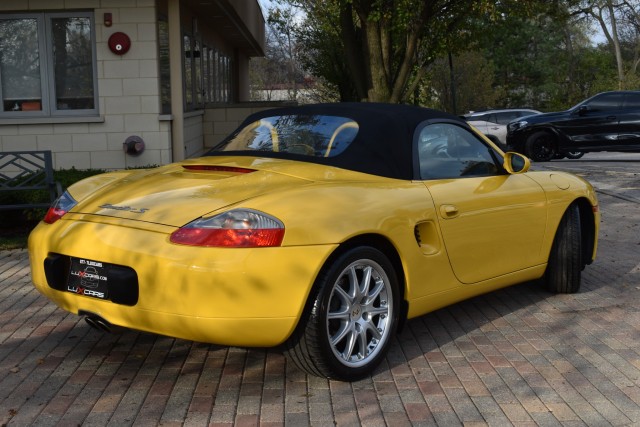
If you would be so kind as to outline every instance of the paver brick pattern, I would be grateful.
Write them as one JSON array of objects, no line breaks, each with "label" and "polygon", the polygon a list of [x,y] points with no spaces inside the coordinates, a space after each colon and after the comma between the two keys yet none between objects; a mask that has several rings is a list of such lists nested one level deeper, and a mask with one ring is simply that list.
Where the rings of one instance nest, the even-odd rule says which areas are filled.
[{"label": "paver brick pattern", "polygon": [[603,218],[598,259],[583,272],[582,292],[571,295],[551,295],[536,282],[525,283],[472,299],[407,322],[384,362],[371,377],[350,384],[307,376],[291,366],[277,349],[238,349],[174,339],[132,331],[112,335],[93,330],[77,316],[62,311],[42,297],[31,285],[27,251],[0,251],[0,424],[5,425],[52,425],[281,426],[419,426],[423,425],[514,426],[623,426],[640,424],[640,211],[635,203],[600,194]]}]

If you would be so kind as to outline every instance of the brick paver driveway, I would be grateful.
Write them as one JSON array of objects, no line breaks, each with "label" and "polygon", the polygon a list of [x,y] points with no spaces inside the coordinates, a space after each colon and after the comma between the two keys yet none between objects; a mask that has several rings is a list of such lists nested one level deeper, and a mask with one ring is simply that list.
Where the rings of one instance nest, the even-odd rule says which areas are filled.
[{"label": "brick paver driveway", "polygon": [[305,376],[291,366],[277,350],[226,348],[129,331],[114,335],[98,332],[74,315],[67,314],[40,296],[29,283],[28,255],[25,251],[0,252],[0,423],[11,425],[268,425],[314,426],[491,425],[556,425],[621,426],[640,424],[640,199],[614,197],[610,191],[599,194],[603,220],[598,261],[584,271],[581,293],[573,295],[552,295],[542,290],[538,283],[526,283],[466,301],[409,322],[393,346],[387,359],[372,377],[351,384]]}]

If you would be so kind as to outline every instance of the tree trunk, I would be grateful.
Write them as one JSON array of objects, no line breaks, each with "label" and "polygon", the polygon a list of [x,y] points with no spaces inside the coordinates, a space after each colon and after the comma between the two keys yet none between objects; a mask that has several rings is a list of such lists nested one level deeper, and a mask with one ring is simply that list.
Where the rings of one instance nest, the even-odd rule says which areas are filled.
[{"label": "tree trunk", "polygon": [[573,91],[575,75],[574,50],[571,30],[567,26],[564,31],[565,35],[566,45],[566,49],[567,55],[569,59],[568,63],[567,78],[568,83],[566,91],[566,98],[573,101]]},{"label": "tree trunk", "polygon": [[371,102],[388,102],[390,99],[389,79],[386,72],[388,67],[385,63],[383,54],[381,33],[379,24],[375,22],[368,22],[363,23],[369,54],[368,70],[371,77],[371,86],[368,91],[368,100]]},{"label": "tree trunk", "polygon": [[[593,15],[599,23],[605,36],[609,42],[615,56],[616,60],[618,76],[618,83],[619,89],[623,89],[625,77],[621,50],[617,28],[617,21],[614,12],[614,8],[611,0],[607,0],[606,5],[600,8],[597,14],[593,13]],[[606,8],[609,14],[609,20],[611,24],[611,31],[609,31],[603,13]]]},{"label": "tree trunk", "polygon": [[403,101],[407,93],[412,93],[415,88],[411,88],[410,90],[405,92],[412,70],[416,62],[416,53],[418,41],[418,37],[417,32],[413,32],[408,35],[407,45],[402,63],[400,65],[397,76],[396,76],[390,98],[390,102],[394,103],[398,103]]},{"label": "tree trunk", "polygon": [[[363,61],[362,47],[358,40],[357,32],[353,22],[353,11],[351,2],[345,1],[341,1],[340,14],[341,33],[344,44],[346,64],[350,72],[357,95],[361,102],[367,99],[368,78]],[[344,100],[344,94],[341,94],[341,98]]]}]

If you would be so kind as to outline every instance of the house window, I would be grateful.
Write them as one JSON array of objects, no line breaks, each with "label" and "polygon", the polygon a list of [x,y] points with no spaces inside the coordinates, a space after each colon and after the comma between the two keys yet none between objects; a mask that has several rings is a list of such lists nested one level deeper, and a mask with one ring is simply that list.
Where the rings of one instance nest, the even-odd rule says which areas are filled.
[{"label": "house window", "polygon": [[92,14],[88,12],[60,13],[16,14],[0,14],[0,96],[2,100],[0,104],[0,117],[40,117],[97,114],[97,108],[95,43]]},{"label": "house window", "polygon": [[183,48],[185,52],[184,61],[185,99],[187,111],[190,111],[203,108],[205,102],[216,103],[228,103],[232,101],[232,91],[231,58],[214,47],[202,46],[199,40],[189,35],[184,35],[183,42]]},{"label": "house window", "polygon": [[[183,65],[184,103],[185,111],[192,111],[203,108],[208,103],[228,103],[232,101],[232,61],[230,57],[211,44],[207,45],[207,41],[198,35],[194,35],[183,28],[182,41]],[[166,16],[160,15],[158,19],[159,61],[162,114],[171,114],[170,59],[168,25]]]},{"label": "house window", "polygon": [[219,103],[227,103],[232,102],[232,94],[231,87],[232,83],[231,64],[231,58],[215,48],[210,48],[206,57],[207,65],[206,70],[207,76],[205,79],[210,83],[207,85],[209,96],[208,102]]},{"label": "house window", "polygon": [[203,95],[203,62],[201,56],[201,45],[199,39],[189,34],[185,34],[183,37],[184,61],[184,88],[186,111],[192,111],[204,108]]}]

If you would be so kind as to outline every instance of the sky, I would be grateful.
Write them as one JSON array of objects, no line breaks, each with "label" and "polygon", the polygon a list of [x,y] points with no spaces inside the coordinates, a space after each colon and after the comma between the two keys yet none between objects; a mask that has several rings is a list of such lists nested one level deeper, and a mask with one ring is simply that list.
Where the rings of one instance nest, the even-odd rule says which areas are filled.
[{"label": "sky", "polygon": [[[593,45],[597,45],[606,42],[606,39],[598,23],[594,23],[593,28],[593,32],[591,41]],[[269,8],[274,6],[274,2],[271,0],[257,0],[262,9],[264,18],[266,19]]]},{"label": "sky", "polygon": [[272,3],[272,1],[270,0],[258,0],[258,2],[262,8],[263,14],[265,17],[266,19],[266,15],[268,10]]}]

